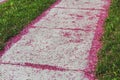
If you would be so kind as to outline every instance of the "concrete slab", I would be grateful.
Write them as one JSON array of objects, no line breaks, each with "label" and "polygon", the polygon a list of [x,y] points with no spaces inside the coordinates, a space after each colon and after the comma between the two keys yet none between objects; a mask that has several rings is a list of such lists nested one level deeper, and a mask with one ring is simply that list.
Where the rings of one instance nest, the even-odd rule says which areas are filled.
[{"label": "concrete slab", "polygon": [[55,7],[61,8],[59,7],[64,8],[79,9],[93,9],[100,10],[104,10],[108,9],[104,7],[108,6],[109,3],[108,0],[61,0],[61,2],[57,5]]},{"label": "concrete slab", "polygon": [[89,54],[89,51],[91,47],[93,38],[94,36],[94,32],[92,31],[87,31],[87,32],[79,30],[67,30],[55,29],[37,28],[31,28],[28,33],[25,35],[7,51],[6,52],[2,57],[1,59],[3,62],[18,63],[27,63],[42,64],[46,64],[54,66],[59,66],[64,68],[73,69],[81,69],[81,70],[85,69],[85,65],[86,67],[88,63],[87,58]]},{"label": "concrete slab", "polygon": [[0,0],[0,2],[6,1],[4,0]]},{"label": "concrete slab", "polygon": [[39,27],[55,28],[61,28],[68,29],[68,28],[72,29],[76,29],[91,30],[95,30],[97,25],[97,23],[100,17],[99,16],[101,15],[101,11],[99,10],[91,10],[93,11],[89,10],[84,10],[68,9],[64,9],[55,8],[51,9],[50,11],[48,11],[46,16],[42,17],[42,20],[41,18],[34,24],[32,25]]},{"label": "concrete slab", "polygon": [[1,64],[0,67],[0,80],[88,80],[88,78],[85,78],[85,76],[84,72],[83,72],[79,73],[81,72],[71,71],[57,71],[47,70],[37,69],[29,67],[12,65],[5,65]]},{"label": "concrete slab", "polygon": [[7,1],[8,0],[0,0],[0,4],[1,4]]}]

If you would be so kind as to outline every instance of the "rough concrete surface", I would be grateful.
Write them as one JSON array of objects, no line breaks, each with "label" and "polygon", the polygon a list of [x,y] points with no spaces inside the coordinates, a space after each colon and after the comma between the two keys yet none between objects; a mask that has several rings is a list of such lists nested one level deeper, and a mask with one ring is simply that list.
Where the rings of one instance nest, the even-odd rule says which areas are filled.
[{"label": "rough concrete surface", "polygon": [[97,62],[97,58],[96,53],[100,48],[101,46],[99,40],[99,39],[102,33],[102,27],[105,19],[107,15],[107,11],[110,4],[110,0],[57,0],[50,8],[37,18],[28,25],[21,33],[9,40],[4,50],[0,52],[1,56],[0,61],[0,80],[95,80],[95,77],[96,78],[94,74],[95,66]]}]

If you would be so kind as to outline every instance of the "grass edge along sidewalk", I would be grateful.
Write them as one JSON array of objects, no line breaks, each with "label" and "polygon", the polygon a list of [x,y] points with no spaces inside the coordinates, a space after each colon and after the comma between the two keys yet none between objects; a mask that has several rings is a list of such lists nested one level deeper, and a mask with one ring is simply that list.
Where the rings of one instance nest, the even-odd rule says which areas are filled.
[{"label": "grass edge along sidewalk", "polygon": [[28,24],[33,20],[44,11],[52,4],[57,0],[8,0],[7,2],[0,4],[0,50],[3,49],[3,48],[8,40],[9,39],[17,34]]},{"label": "grass edge along sidewalk", "polygon": [[96,71],[96,74],[99,80],[120,80],[120,61],[119,63],[120,59],[120,7],[119,3],[120,5],[120,0],[112,0],[111,6],[109,11],[109,15],[107,19],[106,20],[104,27],[105,31],[104,29],[104,34],[102,38],[102,40],[103,46],[101,50],[98,54],[98,61],[99,59]]}]

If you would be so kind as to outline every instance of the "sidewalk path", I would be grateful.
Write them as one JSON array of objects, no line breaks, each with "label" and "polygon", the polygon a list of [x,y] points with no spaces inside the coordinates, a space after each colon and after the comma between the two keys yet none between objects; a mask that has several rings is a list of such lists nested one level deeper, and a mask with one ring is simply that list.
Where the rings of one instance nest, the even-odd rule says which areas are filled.
[{"label": "sidewalk path", "polygon": [[59,0],[54,4],[46,11],[36,19],[24,29],[21,33],[10,40],[7,44],[4,51],[1,51],[0,66],[0,80],[95,80],[95,76],[94,73],[95,67],[97,60],[96,52],[100,49],[101,45],[100,44],[99,39],[102,33],[102,27],[105,19],[107,15],[107,12],[110,2],[109,0]]},{"label": "sidewalk path", "polygon": [[6,1],[8,0],[0,0],[0,4]]}]

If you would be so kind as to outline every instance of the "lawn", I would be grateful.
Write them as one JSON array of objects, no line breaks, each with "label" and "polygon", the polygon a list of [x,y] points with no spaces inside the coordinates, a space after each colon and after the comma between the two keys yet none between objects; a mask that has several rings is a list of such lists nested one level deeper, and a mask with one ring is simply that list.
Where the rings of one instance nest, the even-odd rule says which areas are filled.
[{"label": "lawn", "polygon": [[112,0],[112,2],[109,12],[109,16],[106,20],[106,22],[104,26],[105,30],[104,34],[101,40],[102,40],[103,46],[101,50],[98,54],[99,59],[97,67],[96,74],[99,80],[120,80],[120,0]]},{"label": "lawn", "polygon": [[9,39],[17,34],[29,23],[33,20],[45,10],[52,4],[57,0],[8,0],[8,1],[2,4],[0,4],[0,49],[4,49],[3,48],[8,40]]}]

